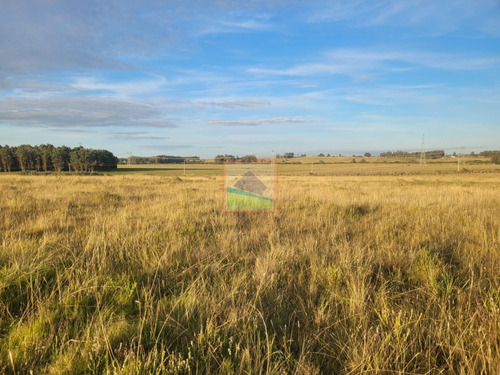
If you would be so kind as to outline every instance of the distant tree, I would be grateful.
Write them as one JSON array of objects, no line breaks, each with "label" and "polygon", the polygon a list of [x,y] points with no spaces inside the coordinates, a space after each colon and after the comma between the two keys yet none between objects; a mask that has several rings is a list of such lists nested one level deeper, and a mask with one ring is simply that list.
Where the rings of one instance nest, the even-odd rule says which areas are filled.
[{"label": "distant tree", "polygon": [[[445,156],[445,154],[444,150],[432,150],[434,151],[430,151],[426,152],[426,157],[430,158],[431,159],[437,159],[441,158]],[[420,154],[418,153],[412,153],[411,157],[412,156],[416,156]]]},{"label": "distant tree", "polygon": [[93,155],[96,159],[95,162],[95,169],[98,170],[105,170],[116,169],[117,167],[118,162],[118,158],[115,156],[110,152],[106,150],[95,150],[93,154]]},{"label": "distant tree", "polygon": [[71,150],[69,147],[65,146],[61,146],[52,149],[52,153],[51,158],[53,167],[55,171],[60,172],[64,170],[67,170],[70,162],[70,154]]},{"label": "distant tree", "polygon": [[319,153],[318,156],[319,157],[324,157],[325,155],[323,153]]},{"label": "distant tree", "polygon": [[356,163],[356,159],[354,157],[352,160],[352,163]]},{"label": "distant tree", "polygon": [[41,150],[39,146],[30,146],[31,150],[31,164],[29,169],[33,169],[37,171],[41,171],[43,167],[42,159]]},{"label": "distant tree", "polygon": [[366,152],[364,155],[364,157],[371,157],[371,153],[370,152]]},{"label": "distant tree", "polygon": [[292,152],[286,152],[288,153],[284,153],[283,157],[287,159],[288,158],[294,158],[294,153]]},{"label": "distant tree", "polygon": [[217,164],[221,164],[225,162],[226,160],[224,156],[225,155],[217,155],[214,159],[215,163]]},{"label": "distant tree", "polygon": [[236,161],[236,157],[232,155],[224,154],[226,155],[217,155],[214,160],[215,163],[217,164],[221,164],[225,162],[232,162]]},{"label": "distant tree", "polygon": [[246,155],[241,158],[242,163],[243,162],[248,163],[257,162],[257,157],[254,155]]},{"label": "distant tree", "polygon": [[71,168],[76,171],[90,172],[96,170],[104,170],[117,168],[118,159],[110,152],[106,150],[100,150],[88,149],[80,146],[72,150],[66,146],[56,147],[48,144],[37,146],[23,145],[16,147],[0,147],[0,170],[9,172],[14,170],[29,171],[27,170],[46,171],[54,170],[59,172]]},{"label": "distant tree", "polygon": [[31,169],[32,161],[32,155],[31,146],[27,145],[19,145],[15,150],[15,154],[17,158],[19,165],[20,168],[23,172],[29,169]]},{"label": "distant tree", "polygon": [[137,156],[132,155],[127,158],[127,163],[130,164],[139,164],[138,158],[139,159]]},{"label": "distant tree", "polygon": [[500,150],[491,150],[486,151],[483,151],[479,153],[479,156],[484,157],[488,157],[493,158],[498,155],[500,155]]},{"label": "distant tree", "polygon": [[52,153],[55,147],[49,144],[44,144],[46,145],[41,145],[38,147],[40,156],[41,157],[42,167],[44,171],[48,171],[52,169]]},{"label": "distant tree", "polygon": [[329,153],[325,156],[330,157],[331,155]]},{"label": "distant tree", "polygon": [[81,146],[73,149],[70,154],[70,163],[71,167],[74,171],[87,172],[92,172],[97,164],[97,155],[96,150],[87,149]]},{"label": "distant tree", "polygon": [[12,148],[6,145],[6,146],[1,148],[0,151],[0,160],[2,167],[3,171],[10,172],[15,169],[15,164],[16,158]]}]

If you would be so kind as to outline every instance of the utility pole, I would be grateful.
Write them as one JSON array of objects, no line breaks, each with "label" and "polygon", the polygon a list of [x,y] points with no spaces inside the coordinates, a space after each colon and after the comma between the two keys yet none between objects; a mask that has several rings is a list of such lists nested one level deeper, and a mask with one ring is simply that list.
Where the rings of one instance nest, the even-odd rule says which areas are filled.
[{"label": "utility pole", "polygon": [[424,135],[423,133],[422,138],[421,152],[420,157],[420,163],[421,165],[426,164],[425,150],[424,141]]},{"label": "utility pole", "polygon": [[[460,170],[460,156],[462,153],[462,157],[464,155],[465,151],[465,147],[462,147],[461,150],[461,154],[460,151],[457,155],[458,159],[457,168],[458,173]],[[463,164],[463,161],[462,162]]]}]

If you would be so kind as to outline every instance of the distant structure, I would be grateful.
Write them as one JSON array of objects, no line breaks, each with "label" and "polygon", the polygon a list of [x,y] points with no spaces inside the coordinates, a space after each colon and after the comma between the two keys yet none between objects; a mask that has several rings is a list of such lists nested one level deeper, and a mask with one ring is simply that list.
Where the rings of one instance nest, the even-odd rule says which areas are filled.
[{"label": "distant structure", "polygon": [[267,189],[266,185],[259,180],[250,170],[244,175],[242,176],[234,186],[239,189],[242,190],[260,195]]},{"label": "distant structure", "polygon": [[457,171],[460,172],[460,156],[462,156],[463,158],[465,151],[465,147],[462,147],[461,149],[461,153],[458,153],[457,156],[458,160],[457,165]]},{"label": "distant structure", "polygon": [[420,163],[421,165],[426,164],[425,148],[424,141],[425,143],[424,135],[423,133],[422,137],[422,141],[420,157]]}]

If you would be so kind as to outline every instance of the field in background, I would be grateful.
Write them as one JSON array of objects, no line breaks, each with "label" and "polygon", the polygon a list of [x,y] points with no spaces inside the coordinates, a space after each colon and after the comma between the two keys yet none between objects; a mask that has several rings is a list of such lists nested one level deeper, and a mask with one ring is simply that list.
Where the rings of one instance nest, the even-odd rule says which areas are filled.
[{"label": "field in background", "polygon": [[[414,159],[408,160],[401,158],[357,158],[357,163],[352,163],[353,158],[342,158],[338,157],[332,158],[306,157],[289,159],[285,163],[283,159],[278,159],[278,171],[280,175],[308,175],[333,176],[358,175],[409,175],[432,174],[449,174],[458,173],[457,159],[451,158],[443,158],[438,160],[430,160],[426,165],[416,164]],[[177,164],[119,165],[117,170],[111,174],[138,173],[151,175],[192,176],[220,176],[222,172],[222,165],[218,164],[209,163],[205,164]],[[500,172],[500,165],[490,163],[488,158],[473,158],[469,157],[464,159],[460,167],[460,173],[485,173]]]},{"label": "field in background", "polygon": [[0,373],[134,373],[299,373],[500,373],[500,173],[486,173],[486,169],[499,169],[492,164],[464,165],[470,172],[455,174],[452,165],[377,164],[369,167],[359,163],[342,165],[314,165],[310,176],[310,165],[280,165],[278,214],[223,214],[219,165],[186,165],[186,177],[182,165],[124,166],[116,173],[100,176],[28,176],[9,174],[0,176]]}]

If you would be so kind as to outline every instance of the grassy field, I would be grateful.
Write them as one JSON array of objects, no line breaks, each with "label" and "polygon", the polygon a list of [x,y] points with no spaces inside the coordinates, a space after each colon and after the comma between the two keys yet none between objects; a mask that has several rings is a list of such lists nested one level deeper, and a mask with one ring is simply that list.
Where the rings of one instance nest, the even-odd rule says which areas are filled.
[{"label": "grassy field", "polygon": [[108,373],[141,374],[177,373],[356,374],[362,373],[441,374],[500,374],[500,172],[491,164],[464,165],[470,171],[456,174],[451,164],[412,165],[375,163],[370,166],[358,163],[341,165],[320,164],[310,175],[310,164],[279,166],[279,208],[276,214],[222,213],[220,165],[188,165],[185,177],[182,166],[122,166],[117,173],[98,176],[26,176],[18,174],[0,174],[0,373]]},{"label": "grassy field", "polygon": [[[346,176],[395,175],[454,174],[458,173],[457,160],[450,158],[444,158],[439,161],[429,161],[425,166],[414,162],[410,163],[401,159],[357,158],[358,162],[352,164],[352,158],[329,158],[307,157],[305,158],[296,158],[291,161],[278,163],[278,171],[280,175],[289,175]],[[223,165],[208,163],[206,164],[167,164],[135,165],[119,165],[118,170],[109,174],[137,174],[181,176],[221,176]],[[486,161],[490,159],[479,160],[475,158],[468,158],[460,166],[460,173],[493,173],[500,172],[500,165],[492,164]],[[359,162],[363,159],[367,162]]]}]

